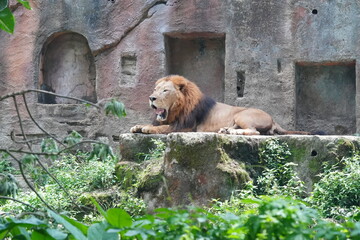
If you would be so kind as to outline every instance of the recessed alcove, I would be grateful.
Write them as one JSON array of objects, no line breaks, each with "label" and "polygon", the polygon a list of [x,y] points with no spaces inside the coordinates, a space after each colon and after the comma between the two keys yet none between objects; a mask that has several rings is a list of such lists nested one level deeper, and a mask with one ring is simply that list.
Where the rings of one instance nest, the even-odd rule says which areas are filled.
[{"label": "recessed alcove", "polygon": [[[58,33],[50,37],[43,47],[40,66],[40,71],[41,69],[38,85],[39,89],[55,92],[57,94],[68,96],[75,97],[94,102],[97,102],[96,91],[96,73],[95,69],[94,58],[90,49],[86,38],[78,33],[70,32]],[[75,101],[58,97],[51,96],[47,94],[39,94],[39,103],[50,104],[61,104],[76,103]]]},{"label": "recessed alcove", "polygon": [[196,83],[205,94],[219,101],[224,101],[224,71],[225,49],[225,34],[211,33],[167,33],[165,36],[165,40],[167,71],[168,74],[178,74],[183,76]]},{"label": "recessed alcove", "polygon": [[244,97],[245,83],[245,72],[243,71],[238,71],[237,74],[237,95],[239,98]]},{"label": "recessed alcove", "polygon": [[314,131],[323,131],[328,134],[335,134],[344,135],[356,133],[356,76],[355,61],[337,62],[315,63],[302,62],[296,63],[296,127],[299,130]]},{"label": "recessed alcove", "polygon": [[121,76],[120,85],[135,85],[136,81],[137,65],[137,59],[136,55],[132,54],[127,54],[129,55],[123,55],[121,58]]}]

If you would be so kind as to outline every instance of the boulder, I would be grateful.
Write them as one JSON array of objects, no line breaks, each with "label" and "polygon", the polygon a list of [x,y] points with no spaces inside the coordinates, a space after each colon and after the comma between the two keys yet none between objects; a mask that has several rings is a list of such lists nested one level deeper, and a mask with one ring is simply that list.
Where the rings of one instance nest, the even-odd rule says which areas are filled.
[{"label": "boulder", "polygon": [[[167,135],[120,134],[120,150],[122,157],[119,165],[123,170],[125,166],[134,168],[134,177],[138,177],[137,186],[138,195],[142,197],[148,205],[150,210],[159,207],[167,207],[182,206],[191,204],[199,206],[208,204],[213,199],[227,200],[236,190],[241,190],[248,181],[256,179],[264,168],[264,163],[260,161],[259,152],[271,139],[277,139],[281,142],[287,144],[291,154],[287,160],[296,163],[295,169],[301,179],[305,184],[308,192],[312,191],[313,184],[318,180],[318,176],[323,170],[323,163],[334,164],[360,149],[360,142],[358,137],[350,136],[302,136],[298,135],[284,136],[243,136],[225,135],[213,133],[172,133]],[[140,161],[139,154],[151,154],[150,145],[154,146],[153,139],[161,139],[165,144],[166,148],[162,157]],[[117,169],[117,176],[121,179],[126,175]]]}]

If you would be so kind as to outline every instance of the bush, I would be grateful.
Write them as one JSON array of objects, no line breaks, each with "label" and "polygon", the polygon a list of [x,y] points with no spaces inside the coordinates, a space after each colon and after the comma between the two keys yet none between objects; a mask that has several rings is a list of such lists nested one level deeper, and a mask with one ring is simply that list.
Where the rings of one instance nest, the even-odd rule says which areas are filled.
[{"label": "bush", "polygon": [[[82,193],[96,190],[109,188],[117,183],[114,173],[115,169],[115,160],[111,158],[108,158],[104,161],[99,161],[96,159],[87,160],[88,154],[80,152],[78,152],[77,155],[67,154],[61,158],[54,161],[52,165],[48,170],[54,175],[59,182],[68,192],[74,199],[80,196]],[[40,168],[30,164],[27,168],[35,184],[35,186],[38,192],[50,206],[59,211],[70,211],[74,212],[75,208],[70,198],[54,180]],[[24,211],[32,211],[35,209],[43,210],[43,205],[34,192],[20,192],[18,198],[22,201],[28,203],[34,207],[30,209],[28,206],[15,202],[8,202],[0,207],[0,210],[18,213]]]},{"label": "bush", "polygon": [[196,239],[247,239],[251,240],[256,239],[325,239],[329,240],[336,239],[360,239],[360,223],[350,222],[343,225],[333,223],[321,219],[317,211],[307,207],[302,203],[287,199],[271,198],[264,198],[259,200],[244,201],[243,203],[258,204],[257,213],[244,213],[240,217],[230,213],[220,214],[212,214],[202,209],[196,208],[191,208],[184,210],[176,210],[164,208],[156,210],[154,215],[140,216],[133,218],[122,209],[113,208],[105,211],[96,202],[95,204],[103,217],[102,221],[93,222],[90,226],[50,211],[51,222],[56,222],[61,229],[55,229],[49,222],[32,217],[28,219],[0,218],[0,238],[11,237],[18,237],[21,233],[23,239],[121,239],[181,239],[185,240]]},{"label": "bush", "polygon": [[283,195],[296,198],[303,198],[305,194],[305,186],[298,176],[295,170],[293,169],[296,164],[288,161],[288,159],[291,155],[291,153],[288,146],[286,142],[281,143],[278,139],[269,139],[259,150],[259,154],[260,162],[265,165],[265,170],[263,171],[261,176],[256,180],[255,185],[256,185],[255,190],[256,194],[261,195]]},{"label": "bush", "polygon": [[319,182],[315,184],[312,196],[310,197],[310,201],[322,211],[326,217],[330,217],[338,219],[345,217],[350,217],[360,212],[360,154],[355,154],[354,156],[342,159],[339,165],[333,166],[327,169],[324,173],[320,175],[321,178]]}]

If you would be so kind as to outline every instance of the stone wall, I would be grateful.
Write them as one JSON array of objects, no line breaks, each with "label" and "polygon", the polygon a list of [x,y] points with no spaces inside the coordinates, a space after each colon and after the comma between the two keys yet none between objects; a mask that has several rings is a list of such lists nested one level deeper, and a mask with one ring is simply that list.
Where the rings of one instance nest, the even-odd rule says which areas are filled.
[{"label": "stone wall", "polygon": [[[96,130],[98,136],[108,136],[111,141],[116,140],[118,134],[126,132],[136,123],[148,123],[152,113],[148,106],[148,98],[157,79],[169,73],[179,73],[198,83],[206,94],[226,103],[242,106],[260,108],[270,113],[283,128],[312,131],[321,130],[331,134],[353,134],[360,128],[359,113],[359,95],[358,58],[360,52],[359,23],[360,5],[359,1],[277,0],[266,1],[260,0],[117,0],[113,1],[103,0],[75,1],[29,0],[33,10],[29,11],[19,6],[12,0],[11,4],[17,21],[14,35],[0,32],[0,96],[12,92],[30,88],[39,89],[43,87],[54,91],[95,101],[107,98],[115,98],[125,103],[129,115],[124,120],[109,120],[93,128],[87,126],[82,129],[86,136],[93,136]],[[28,101],[36,105],[33,114],[51,129],[62,125],[64,130],[73,127],[49,113],[56,111],[66,111],[68,102],[62,102],[59,98],[49,100],[58,103],[49,105],[41,96],[31,95]],[[10,131],[17,128],[11,103],[7,101],[0,103],[0,142],[8,142]],[[79,39],[64,45],[62,38],[77,35]],[[77,118],[84,116],[79,112]]]}]

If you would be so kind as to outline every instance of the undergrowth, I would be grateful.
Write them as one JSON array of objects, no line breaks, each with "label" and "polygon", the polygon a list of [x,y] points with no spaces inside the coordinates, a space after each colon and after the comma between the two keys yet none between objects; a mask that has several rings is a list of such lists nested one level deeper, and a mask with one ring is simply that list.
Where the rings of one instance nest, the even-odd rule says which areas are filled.
[{"label": "undergrowth", "polygon": [[313,192],[309,200],[313,204],[327,217],[336,218],[334,219],[343,220],[356,215],[360,215],[360,154],[355,154],[351,157],[343,158],[339,164],[332,166],[326,166],[326,169],[324,173],[320,175],[320,182],[315,183]]},{"label": "undergrowth", "polygon": [[[287,145],[275,139],[271,139],[260,148],[259,158],[264,168],[260,177],[249,183],[240,191],[235,192],[227,201],[213,200],[209,208],[158,209],[151,215],[144,214],[146,207],[143,201],[135,197],[133,188],[124,188],[121,192],[122,186],[112,188],[120,183],[114,175],[116,159],[108,158],[100,160],[96,158],[89,159],[86,153],[80,153],[76,155],[66,155],[63,159],[55,160],[50,170],[76,199],[77,203],[92,207],[97,206],[98,213],[91,211],[81,217],[79,222],[67,216],[77,217],[77,213],[66,195],[53,180],[37,169],[30,169],[38,190],[52,207],[66,215],[50,211],[41,217],[22,218],[26,215],[19,215],[21,219],[10,217],[15,213],[35,212],[26,205],[10,202],[0,207],[2,211],[14,213],[0,216],[0,237],[16,237],[20,234],[27,239],[182,239],[340,239],[360,239],[360,216],[359,212],[360,182],[360,155],[356,155],[343,159],[339,165],[326,168],[319,181],[314,187],[314,193],[306,199],[304,184],[299,178],[295,170],[296,165],[288,161],[291,154]],[[155,148],[142,157],[147,161],[162,157],[166,145],[160,141],[155,141]],[[37,209],[43,209],[41,203],[34,194],[21,192],[18,197]],[[111,198],[101,193],[105,188],[113,192]],[[333,218],[330,222],[323,217]],[[100,203],[106,210],[101,207],[96,201]],[[131,183],[136,187],[136,181]]]},{"label": "undergrowth", "polygon": [[[71,215],[78,215],[79,209],[73,204],[80,205],[91,205],[90,200],[84,200],[85,197],[90,198],[93,194],[101,198],[109,208],[118,206],[128,210],[134,210],[134,213],[142,213],[145,208],[143,202],[139,199],[132,199],[131,194],[119,191],[115,187],[118,183],[115,174],[115,165],[118,160],[117,158],[108,157],[101,161],[97,158],[89,159],[89,154],[80,151],[75,154],[67,154],[59,159],[54,160],[48,170],[51,172],[74,200],[74,203],[71,199],[55,181],[39,167],[33,164],[29,164],[25,167],[33,180],[36,189],[48,204],[58,211],[66,212]],[[34,192],[28,190],[19,192],[17,198],[26,203],[30,204],[32,207],[13,201],[8,201],[0,207],[0,210],[6,212],[14,214],[20,214],[23,212],[30,212],[44,210],[44,206]]]}]

